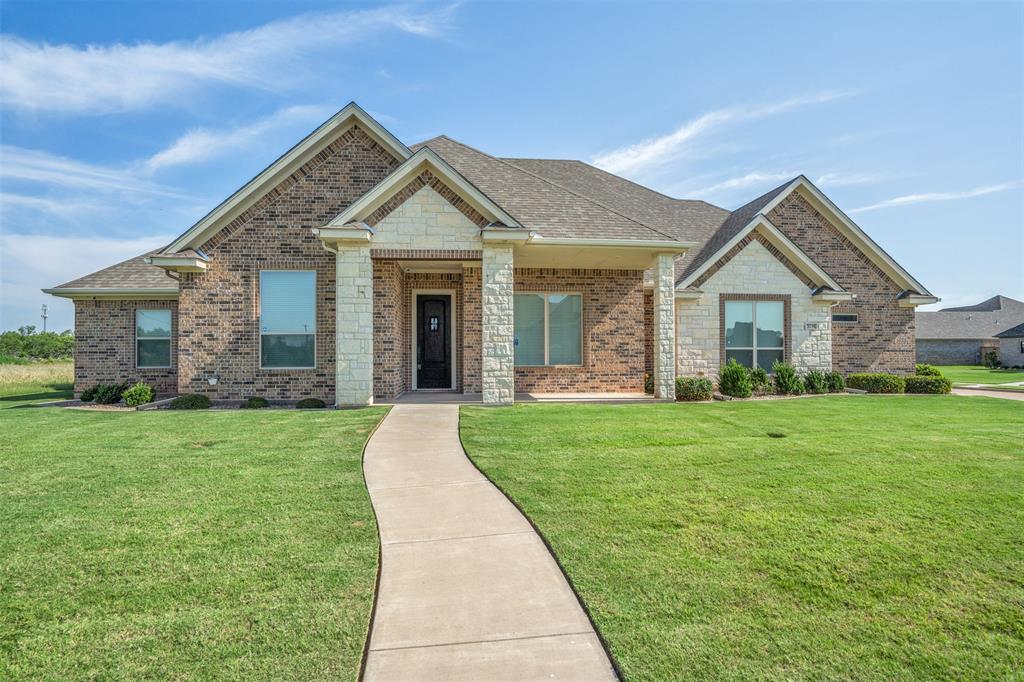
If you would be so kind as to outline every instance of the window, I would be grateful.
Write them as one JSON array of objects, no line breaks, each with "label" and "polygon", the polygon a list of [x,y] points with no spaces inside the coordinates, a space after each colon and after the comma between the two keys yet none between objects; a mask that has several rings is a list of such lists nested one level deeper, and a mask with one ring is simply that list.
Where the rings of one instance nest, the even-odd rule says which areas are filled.
[{"label": "window", "polygon": [[832,322],[847,323],[854,323],[858,322],[858,314],[854,313],[833,313],[832,318]]},{"label": "window", "polygon": [[514,295],[515,359],[516,366],[569,365],[582,365],[582,297],[578,294],[564,294],[522,293]]},{"label": "window", "polygon": [[260,271],[260,356],[261,368],[284,369],[313,368],[315,364],[315,336],[316,280],[314,271]]},{"label": "window", "polygon": [[169,368],[171,364],[171,313],[170,309],[158,310],[141,310],[136,310],[136,364],[138,368]]},{"label": "window", "polygon": [[726,300],[725,305],[725,317],[726,359],[735,358],[737,362],[747,367],[759,366],[770,372],[774,361],[784,361],[784,301],[752,301]]}]

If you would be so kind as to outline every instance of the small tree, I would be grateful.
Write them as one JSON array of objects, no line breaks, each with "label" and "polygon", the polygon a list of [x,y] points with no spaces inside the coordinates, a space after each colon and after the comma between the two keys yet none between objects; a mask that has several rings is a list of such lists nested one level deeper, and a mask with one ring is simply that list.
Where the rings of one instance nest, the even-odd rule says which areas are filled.
[{"label": "small tree", "polygon": [[719,389],[722,394],[734,397],[745,398],[752,396],[752,382],[747,368],[737,362],[734,358],[730,358],[727,364],[721,371],[719,379]]},{"label": "small tree", "polygon": [[999,359],[998,354],[995,350],[987,350],[983,357],[983,365],[988,368],[993,369],[999,368],[1001,363]]}]

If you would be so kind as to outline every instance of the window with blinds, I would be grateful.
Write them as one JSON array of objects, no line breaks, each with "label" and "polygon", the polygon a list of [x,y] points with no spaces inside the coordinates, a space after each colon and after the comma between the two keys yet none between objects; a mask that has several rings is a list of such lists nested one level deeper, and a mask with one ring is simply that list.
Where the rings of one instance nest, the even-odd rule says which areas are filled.
[{"label": "window with blinds", "polygon": [[261,367],[271,369],[302,369],[315,367],[316,307],[316,277],[314,271],[288,271],[273,270],[260,272],[260,349]]}]

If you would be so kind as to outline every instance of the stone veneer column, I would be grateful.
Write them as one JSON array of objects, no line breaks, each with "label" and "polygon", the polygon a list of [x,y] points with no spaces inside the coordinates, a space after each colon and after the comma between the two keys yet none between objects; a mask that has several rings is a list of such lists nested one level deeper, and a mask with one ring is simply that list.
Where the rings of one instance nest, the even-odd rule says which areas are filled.
[{"label": "stone veneer column", "polygon": [[675,303],[674,299],[675,283],[674,258],[672,254],[657,254],[654,272],[653,311],[653,373],[655,397],[661,399],[674,398],[676,365],[675,360]]},{"label": "stone veneer column", "polygon": [[483,402],[487,404],[511,404],[514,399],[514,309],[513,286],[513,250],[511,246],[484,244],[482,259],[482,382]]},{"label": "stone veneer column", "polygon": [[373,403],[373,272],[369,242],[352,245],[338,244],[336,259],[336,404],[340,406],[369,405]]}]

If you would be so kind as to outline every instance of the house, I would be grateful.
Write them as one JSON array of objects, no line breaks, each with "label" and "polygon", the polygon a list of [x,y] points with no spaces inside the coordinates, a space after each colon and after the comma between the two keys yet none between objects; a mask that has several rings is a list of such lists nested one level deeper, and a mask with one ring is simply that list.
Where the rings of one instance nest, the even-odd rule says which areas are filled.
[{"label": "house", "polygon": [[1000,363],[1003,367],[1024,367],[1024,321],[1022,323],[995,335],[999,344],[997,352]]},{"label": "house", "polygon": [[74,300],[76,313],[76,388],[139,377],[163,393],[202,393],[219,399],[321,397],[342,405],[361,405],[416,389],[479,393],[485,403],[512,403],[516,392],[640,392],[646,371],[653,373],[656,397],[672,397],[675,375],[714,374],[728,358],[769,368],[779,358],[805,369],[913,371],[915,306],[937,300],[802,175],[732,212],[701,201],[676,200],[578,161],[497,158],[444,136],[407,147],[354,103],[347,106],[165,247],[45,291]]},{"label": "house", "polygon": [[916,316],[917,332],[916,347],[919,362],[941,365],[962,365],[979,364],[987,350],[997,351],[1000,344],[996,337],[1000,332],[1024,322],[1024,303],[1005,296],[997,295],[976,305],[948,308],[932,312],[918,312]]}]

